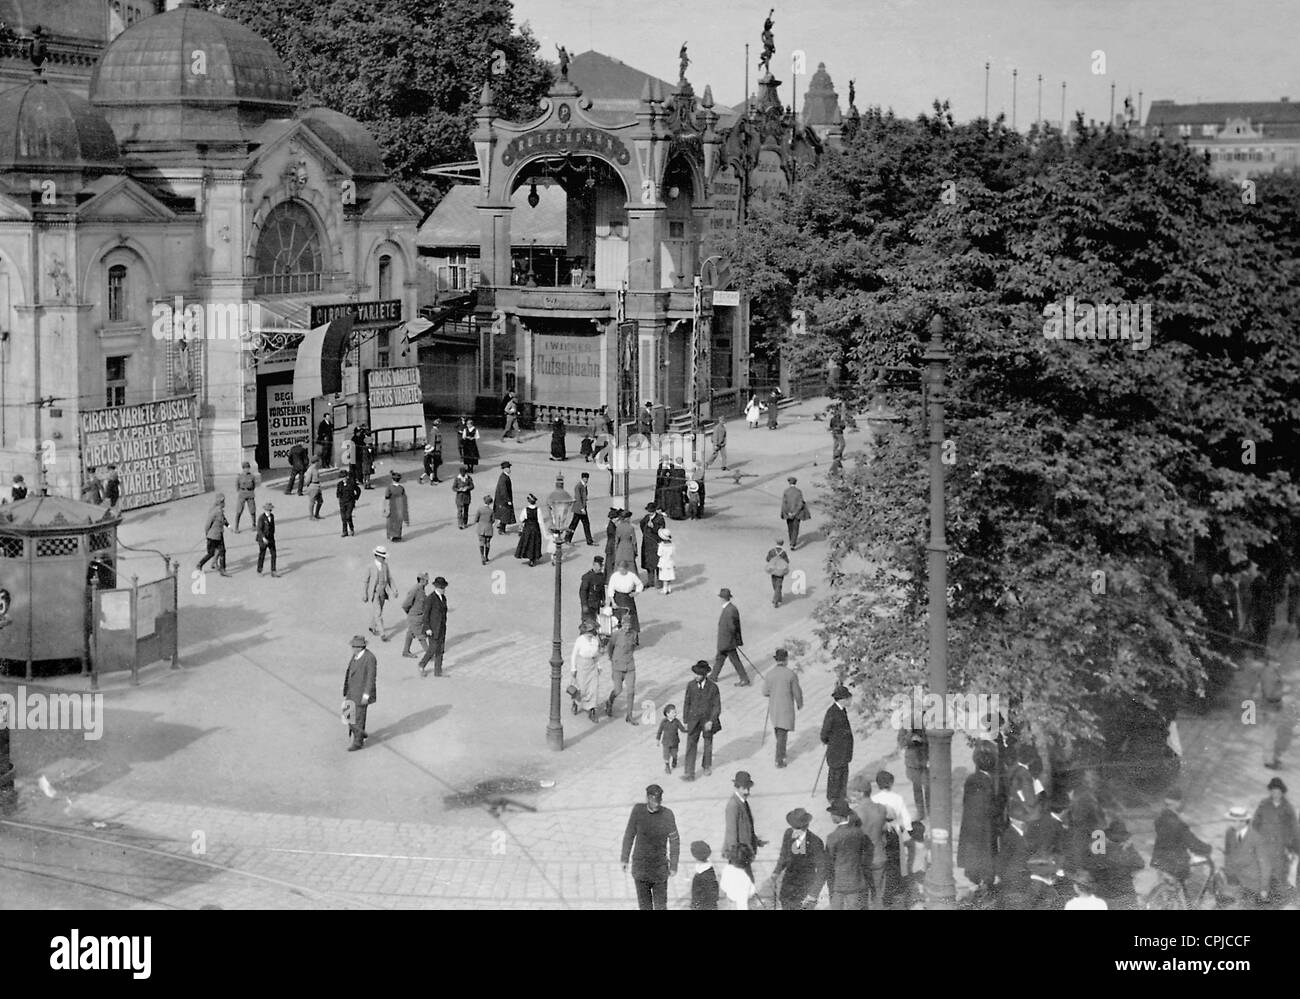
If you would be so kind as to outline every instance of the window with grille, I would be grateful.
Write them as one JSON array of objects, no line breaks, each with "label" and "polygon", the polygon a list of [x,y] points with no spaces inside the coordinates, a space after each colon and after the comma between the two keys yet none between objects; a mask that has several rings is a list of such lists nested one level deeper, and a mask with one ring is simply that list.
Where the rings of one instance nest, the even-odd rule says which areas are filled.
[{"label": "window with grille", "polygon": [[4,537],[0,537],[0,558],[22,558],[24,554],[24,542],[22,538]]},{"label": "window with grille", "polygon": [[126,389],[126,374],[127,356],[114,356],[106,359],[106,406],[112,407],[125,405]]},{"label": "window with grille", "polygon": [[393,298],[392,291],[392,257],[386,254],[379,257],[378,266],[378,299],[383,300],[389,300]]},{"label": "window with grille", "polygon": [[118,264],[109,268],[107,278],[108,304],[108,322],[124,322],[128,320],[127,289],[127,269],[125,265]]},{"label": "window with grille", "polygon": [[312,214],[302,205],[288,201],[272,210],[263,225],[256,252],[255,265],[257,278],[256,293],[261,294],[294,294],[320,290],[324,260],[318,231]]},{"label": "window with grille", "polygon": [[89,537],[89,543],[91,551],[95,552],[107,550],[112,550],[114,547],[113,534],[109,531],[92,532]]},{"label": "window with grille", "polygon": [[79,538],[75,536],[58,536],[37,539],[37,557],[59,557],[77,553],[79,549]]}]

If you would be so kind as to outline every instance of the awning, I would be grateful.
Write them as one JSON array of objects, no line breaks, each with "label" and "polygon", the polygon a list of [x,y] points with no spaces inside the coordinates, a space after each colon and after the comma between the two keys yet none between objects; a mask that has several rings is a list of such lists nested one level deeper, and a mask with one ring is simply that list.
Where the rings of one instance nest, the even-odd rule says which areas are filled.
[{"label": "awning", "polygon": [[413,320],[407,324],[406,341],[411,342],[416,341],[419,337],[431,335],[447,323],[464,318],[475,310],[477,303],[477,291],[445,300],[438,306],[421,309],[421,317],[429,324],[416,332],[414,328],[417,320]]},{"label": "awning", "polygon": [[293,383],[294,403],[305,404],[318,397],[335,394],[342,391],[342,364],[352,334],[353,318],[348,314],[331,321],[328,325],[316,327],[305,335],[297,350]]}]

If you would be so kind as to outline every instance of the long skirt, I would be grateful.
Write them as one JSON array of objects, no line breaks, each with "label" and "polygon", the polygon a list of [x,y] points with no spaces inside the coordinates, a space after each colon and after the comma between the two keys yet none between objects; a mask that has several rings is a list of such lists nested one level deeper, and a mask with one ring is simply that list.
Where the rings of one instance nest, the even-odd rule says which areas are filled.
[{"label": "long skirt", "polygon": [[550,451],[551,457],[557,460],[567,460],[566,442],[565,433],[562,431],[553,431],[551,441]]},{"label": "long skirt", "polygon": [[576,685],[581,692],[581,701],[583,710],[588,711],[596,707],[599,702],[599,657],[595,657],[589,660],[579,657],[577,661]]},{"label": "long skirt", "polygon": [[515,555],[516,558],[532,561],[540,559],[542,555],[542,539],[539,524],[535,518],[525,517]]},{"label": "long skirt", "polygon": [[462,458],[464,463],[469,466],[471,473],[480,461],[479,449],[477,440],[467,439],[462,440]]},{"label": "long skirt", "polygon": [[633,595],[615,592],[613,596],[613,607],[623,607],[628,609],[627,617],[629,630],[640,633],[639,619],[636,602]]}]

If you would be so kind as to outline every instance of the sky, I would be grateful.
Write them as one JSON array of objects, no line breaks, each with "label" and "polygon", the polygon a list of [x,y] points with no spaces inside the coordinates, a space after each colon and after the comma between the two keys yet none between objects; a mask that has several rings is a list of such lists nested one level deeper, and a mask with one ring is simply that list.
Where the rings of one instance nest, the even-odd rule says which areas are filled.
[{"label": "sky", "polygon": [[[1294,43],[1300,32],[1300,0],[1009,0],[775,0],[773,68],[784,102],[791,103],[791,54],[803,50],[809,75],[824,61],[845,110],[849,78],[856,78],[857,106],[880,105],[908,118],[929,110],[935,98],[948,99],[959,122],[984,114],[985,62],[989,62],[988,104],[990,116],[1013,113],[1013,69],[1017,71],[1016,125],[1023,131],[1039,116],[1038,78],[1042,74],[1042,118],[1059,122],[1064,81],[1067,118],[1082,109],[1086,118],[1107,119],[1113,82],[1117,114],[1127,94],[1146,111],[1154,98],[1179,102],[1300,100],[1300,60]],[[716,102],[731,106],[744,101],[746,42],[750,45],[749,90],[754,91],[763,21],[773,0],[655,0],[651,3],[622,0],[514,0],[516,23],[528,22],[541,44],[540,56],[554,61],[557,42],[574,55],[592,48],[671,82],[677,78],[678,48],[686,40],[691,61],[687,75],[698,94],[710,83]],[[809,79],[797,79],[800,110]],[[1104,52],[1104,74],[1096,58]]]}]

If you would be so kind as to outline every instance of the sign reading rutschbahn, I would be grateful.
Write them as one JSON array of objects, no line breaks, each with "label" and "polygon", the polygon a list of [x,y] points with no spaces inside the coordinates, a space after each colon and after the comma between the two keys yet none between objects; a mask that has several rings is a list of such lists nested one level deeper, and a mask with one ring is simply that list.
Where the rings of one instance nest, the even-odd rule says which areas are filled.
[{"label": "sign reading rutschbahn", "polygon": [[402,319],[402,303],[399,299],[367,302],[353,302],[314,306],[310,310],[309,326],[314,329],[350,313],[353,317],[354,325],[379,325],[400,323]]},{"label": "sign reading rutschbahn", "polygon": [[135,405],[85,411],[81,413],[79,426],[83,471],[114,464],[117,468],[122,490],[121,509],[129,510],[203,493],[204,487],[197,420],[198,408],[195,396],[184,396]]},{"label": "sign reading rutschbahn", "polygon": [[630,154],[624,144],[615,136],[595,128],[541,130],[516,137],[507,144],[501,156],[503,166],[511,166],[517,159],[534,152],[572,152],[585,151],[602,153],[621,166],[630,163]]}]

